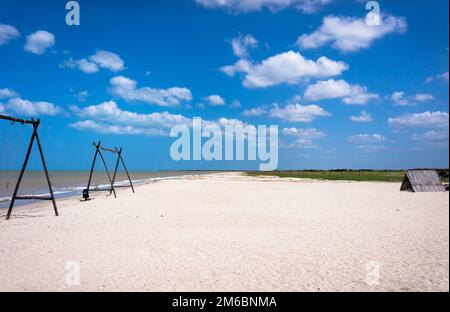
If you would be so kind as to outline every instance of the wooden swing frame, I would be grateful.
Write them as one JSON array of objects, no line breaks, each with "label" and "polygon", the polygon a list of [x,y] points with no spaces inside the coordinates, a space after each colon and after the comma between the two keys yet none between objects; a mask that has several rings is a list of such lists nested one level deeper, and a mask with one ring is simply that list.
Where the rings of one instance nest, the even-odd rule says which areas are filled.
[{"label": "wooden swing frame", "polygon": [[[91,167],[90,172],[87,188],[83,190],[83,197],[86,201],[90,199],[89,194],[90,192],[103,191],[109,191],[109,195],[114,194],[114,197],[117,199],[116,188],[131,188],[133,193],[135,193],[134,187],[130,176],[122,156],[123,148],[121,147],[119,148],[115,147],[114,149],[108,148],[101,146],[101,141],[97,142],[99,143],[94,142],[93,145],[96,149]],[[91,184],[94,171],[95,165],[98,155],[99,155],[105,168],[110,183],[110,187],[106,189],[102,188],[91,188]],[[117,154],[117,158],[114,171],[113,176],[111,177],[109,169],[103,156],[102,151]],[[115,181],[120,163],[121,163],[125,171],[129,181],[129,185],[125,185],[121,186],[117,185],[115,187]]]},{"label": "wooden swing frame", "polygon": [[[29,120],[11,117],[10,116],[0,115],[0,120],[4,120],[11,121],[13,125],[15,123],[28,124],[33,126],[33,132],[31,136],[26,155],[17,181],[15,187],[13,195],[10,202],[9,208],[7,213],[6,220],[9,220],[16,200],[51,200],[53,205],[54,211],[56,216],[60,216],[59,215],[53,190],[49,174],[47,168],[41,144],[38,133],[38,128],[40,124],[40,119],[35,120],[32,118]],[[24,196],[18,195],[18,193],[22,180],[24,174],[27,166],[34,141],[36,141],[39,151],[41,160],[45,174],[48,185],[50,196],[36,196],[32,195],[28,196]]]}]

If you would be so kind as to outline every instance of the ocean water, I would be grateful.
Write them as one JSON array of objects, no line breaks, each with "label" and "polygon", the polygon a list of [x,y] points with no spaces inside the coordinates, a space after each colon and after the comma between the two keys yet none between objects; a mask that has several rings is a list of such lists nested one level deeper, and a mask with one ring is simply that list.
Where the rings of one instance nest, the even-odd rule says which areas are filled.
[{"label": "ocean water", "polygon": [[[49,173],[56,198],[71,196],[82,196],[82,192],[87,186],[89,175],[89,171],[52,171]],[[43,171],[27,171],[24,176],[18,194],[23,195],[39,195],[43,196],[49,194],[48,185]],[[182,176],[197,174],[205,174],[205,171],[153,171],[151,172],[130,172],[133,184],[136,185],[149,183],[160,180],[176,178]],[[4,208],[8,207],[19,175],[19,171],[2,171],[0,174],[0,208]],[[91,184],[91,188],[105,188],[109,187],[109,181],[106,172],[94,172]],[[128,185],[129,183],[125,172],[118,172],[116,179],[115,185]],[[18,200],[14,205],[21,205],[30,203],[31,201]]]}]

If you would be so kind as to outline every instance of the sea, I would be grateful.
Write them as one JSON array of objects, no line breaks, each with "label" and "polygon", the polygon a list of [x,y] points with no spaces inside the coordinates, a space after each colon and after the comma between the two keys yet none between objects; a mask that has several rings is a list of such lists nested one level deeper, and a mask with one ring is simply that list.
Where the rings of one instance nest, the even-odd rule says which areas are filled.
[{"label": "sea", "polygon": [[[82,198],[82,192],[87,186],[89,175],[89,171],[50,171],[49,173],[54,192],[56,198],[75,196]],[[152,171],[148,172],[144,171],[129,172],[134,185],[146,184],[163,180],[174,179],[184,176],[210,173],[207,171]],[[43,171],[27,171],[24,175],[18,194],[25,195],[48,196],[49,192],[48,185]],[[0,174],[0,210],[8,207],[19,175],[19,171],[2,171]],[[105,189],[110,186],[107,174],[103,171],[94,172],[91,184],[91,188]],[[118,172],[117,175],[115,185],[129,185],[129,181],[125,172]],[[28,204],[34,201],[28,200],[17,200],[14,205]]]}]

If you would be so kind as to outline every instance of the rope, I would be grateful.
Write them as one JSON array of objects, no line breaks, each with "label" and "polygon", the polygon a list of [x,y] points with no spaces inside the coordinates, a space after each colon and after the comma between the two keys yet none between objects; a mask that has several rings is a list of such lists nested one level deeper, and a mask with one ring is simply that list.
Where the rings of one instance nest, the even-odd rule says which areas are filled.
[{"label": "rope", "polygon": [[[11,165],[11,169],[13,169],[15,165],[16,161],[17,151],[19,147],[21,138],[22,136],[23,129],[23,125],[22,123],[19,129],[19,134],[18,139],[17,139],[15,148],[13,152],[13,156]],[[9,188],[9,184],[8,182],[6,189],[7,192]]]},{"label": "rope", "polygon": [[2,148],[2,157],[0,171],[0,190],[2,190],[1,198],[2,197],[6,197],[6,187],[3,191],[2,187],[4,176],[6,181],[7,181],[6,174],[6,168],[5,170],[7,156],[9,151],[8,152],[9,143],[8,145],[9,140],[12,136],[12,134],[14,123],[11,123],[11,125],[7,133],[6,140],[4,140],[5,144]]},{"label": "rope", "polygon": [[[13,156],[10,163],[9,172],[11,173],[14,168],[16,161],[17,151],[19,147],[21,138],[22,138],[23,129],[23,125],[22,123],[19,127],[19,133],[18,137],[16,141],[15,148],[13,148],[12,153]],[[6,183],[4,191],[2,197],[7,198],[9,197],[8,190],[9,192],[10,184],[10,180],[13,176],[12,174],[7,176],[9,177],[6,179]],[[7,170],[3,170],[5,168],[6,162],[6,156],[11,152],[6,150],[5,149],[5,153],[3,156],[2,165],[2,171],[4,172]],[[12,137],[12,131],[9,131],[9,136]],[[12,127],[9,129],[11,130],[13,129],[14,123],[12,123]]]}]

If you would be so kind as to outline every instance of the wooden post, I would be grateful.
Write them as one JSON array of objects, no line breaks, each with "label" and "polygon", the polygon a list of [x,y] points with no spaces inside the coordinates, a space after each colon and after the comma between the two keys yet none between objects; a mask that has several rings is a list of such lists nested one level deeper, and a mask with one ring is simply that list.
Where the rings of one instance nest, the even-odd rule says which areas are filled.
[{"label": "wooden post", "polygon": [[108,178],[110,182],[110,185],[111,189],[110,189],[113,193],[115,198],[117,197],[116,194],[113,184],[112,179],[107,166],[106,163],[106,162],[101,152],[101,150],[99,150],[99,154],[103,163],[105,167]]},{"label": "wooden post", "polygon": [[[116,155],[118,155],[115,169],[113,177],[113,184],[114,184],[117,173],[118,167],[120,162],[121,162],[123,166],[130,184],[130,188],[131,187],[133,193],[135,193],[134,187],[130,176],[122,156],[122,150],[123,152],[122,146],[119,150],[116,146],[114,151],[118,154]],[[111,192],[110,193],[111,195]]]},{"label": "wooden post", "polygon": [[[118,151],[116,147],[115,150],[118,154],[117,160],[116,163],[114,172],[112,181],[112,185],[114,185],[116,176],[117,174],[118,167],[120,162],[120,156],[122,149],[121,147]],[[111,189],[110,194],[111,196],[112,191]]]},{"label": "wooden post", "polygon": [[93,160],[90,171],[90,173],[87,188],[88,191],[90,188],[91,183],[96,160],[97,158],[99,148],[97,147],[99,146],[100,146],[101,141],[99,141],[98,146],[97,146],[95,142],[93,144],[96,148],[96,149]]},{"label": "wooden post", "polygon": [[135,193],[134,187],[128,171],[124,161],[122,157],[122,148],[119,150],[121,151],[119,157],[121,161],[127,176],[130,183],[131,189],[132,187],[132,192]]},{"label": "wooden post", "polygon": [[52,186],[47,168],[42,149],[39,137],[37,130],[37,125],[35,125],[35,132],[36,130],[35,136],[36,140],[39,150],[41,158],[48,185],[49,189],[50,195],[54,209],[55,215],[58,216],[59,216],[57,208],[54,194]]}]

